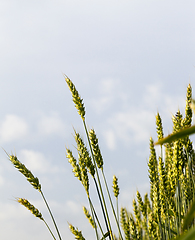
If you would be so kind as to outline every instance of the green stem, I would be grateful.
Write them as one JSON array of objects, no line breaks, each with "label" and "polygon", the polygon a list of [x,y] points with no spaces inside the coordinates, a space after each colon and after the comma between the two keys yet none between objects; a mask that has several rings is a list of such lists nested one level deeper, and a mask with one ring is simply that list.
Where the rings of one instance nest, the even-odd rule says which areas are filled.
[{"label": "green stem", "polygon": [[117,219],[119,223],[119,213],[118,200],[118,196],[116,199],[117,212]]},{"label": "green stem", "polygon": [[100,190],[101,196],[103,201],[104,209],[106,214],[106,218],[108,223],[109,229],[108,231],[110,232],[109,239],[111,235],[111,239],[114,240],[113,236],[110,222],[108,214],[106,205],[102,189],[100,180],[97,167],[93,152],[89,137],[88,131],[86,125],[85,121],[83,118],[83,122],[85,130],[89,145],[93,161],[94,166],[95,166],[98,182],[98,183]]},{"label": "green stem", "polygon": [[98,196],[102,210],[103,215],[105,222],[107,230],[108,231],[109,231],[109,227],[106,218],[107,220],[106,215],[104,209],[104,208],[100,194],[96,179],[94,177],[94,180],[96,188],[98,195]]},{"label": "green stem", "polygon": [[89,195],[88,197],[89,203],[92,215],[93,220],[95,225],[95,231],[97,240],[99,240],[97,229],[97,226],[94,218],[94,214],[95,210],[94,209],[91,201]]},{"label": "green stem", "polygon": [[94,215],[97,221],[99,227],[102,234],[103,237],[104,235],[104,234],[100,223],[95,210],[91,201],[91,199],[89,199],[92,212]]},{"label": "green stem", "polygon": [[44,196],[42,191],[40,189],[40,192],[47,207],[53,222],[57,232],[59,239],[62,240],[62,238],[61,237],[57,226],[52,213],[46,200]]},{"label": "green stem", "polygon": [[54,239],[55,240],[56,240],[56,239],[48,225],[44,219],[43,220],[49,231]]},{"label": "green stem", "polygon": [[116,223],[117,223],[117,227],[120,235],[121,240],[123,240],[122,234],[120,229],[119,222],[117,219],[117,218],[114,208],[111,198],[107,183],[104,173],[103,169],[101,169],[102,171],[102,173],[105,184],[109,199],[111,206],[115,219]]}]

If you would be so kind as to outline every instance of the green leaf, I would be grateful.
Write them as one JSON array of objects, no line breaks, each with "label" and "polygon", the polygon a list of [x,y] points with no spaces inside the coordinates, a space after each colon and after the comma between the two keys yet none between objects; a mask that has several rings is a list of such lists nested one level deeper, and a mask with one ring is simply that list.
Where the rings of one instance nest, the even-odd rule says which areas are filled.
[{"label": "green leaf", "polygon": [[176,238],[171,239],[174,240],[172,239],[176,240],[191,240],[195,239],[195,227],[192,228],[188,231],[184,233]]},{"label": "green leaf", "polygon": [[183,231],[190,225],[194,218],[195,212],[195,201],[193,201],[192,205],[189,210],[184,219],[183,227]]},{"label": "green leaf", "polygon": [[185,128],[183,129],[178,132],[171,134],[164,138],[163,138],[158,141],[153,144],[155,145],[163,145],[165,143],[169,143],[177,140],[181,138],[184,138],[190,135],[195,133],[195,125],[192,126],[187,128]]}]

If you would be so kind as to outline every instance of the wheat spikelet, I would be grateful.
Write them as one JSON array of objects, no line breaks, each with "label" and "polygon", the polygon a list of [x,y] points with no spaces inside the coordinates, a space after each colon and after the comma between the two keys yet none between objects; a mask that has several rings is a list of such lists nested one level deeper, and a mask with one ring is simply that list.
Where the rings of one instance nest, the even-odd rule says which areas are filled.
[{"label": "wheat spikelet", "polygon": [[148,195],[148,194],[147,192],[144,196],[144,206],[146,210],[146,215],[149,215],[152,210],[151,207]]},{"label": "wheat spikelet", "polygon": [[114,195],[117,199],[118,198],[119,192],[118,179],[114,174],[113,179],[113,189]]},{"label": "wheat spikelet", "polygon": [[77,164],[77,162],[75,158],[73,156],[72,151],[66,148],[67,155],[65,156],[69,159],[69,163],[72,165],[73,169],[72,171],[74,172],[75,178],[76,176],[83,185],[86,191],[88,196],[89,196],[89,181],[86,166],[85,168],[85,164]]},{"label": "wheat spikelet", "polygon": [[142,223],[143,229],[145,230],[145,234],[148,235],[147,219],[147,205],[145,204],[144,203],[142,199],[141,195],[138,190],[136,194],[137,198],[138,206],[143,216]]},{"label": "wheat spikelet", "polygon": [[186,128],[187,127],[191,126],[192,118],[192,107],[191,109],[192,103],[192,88],[190,84],[189,84],[187,88],[186,101],[185,116],[185,120],[184,118],[183,124]]},{"label": "wheat spikelet", "polygon": [[78,112],[84,122],[85,119],[85,109],[84,105],[82,101],[83,101],[79,95],[78,91],[76,90],[75,86],[69,78],[65,75],[64,74],[65,79],[72,94],[73,101],[75,104],[76,109],[77,107]]},{"label": "wheat spikelet", "polygon": [[173,133],[177,132],[182,129],[182,115],[180,111],[181,110],[178,110],[175,115],[175,116],[172,117],[173,127]]},{"label": "wheat spikelet", "polygon": [[98,141],[98,139],[95,133],[94,129],[91,129],[89,132],[89,136],[93,151],[96,163],[97,163],[97,167],[101,169],[103,169],[103,160],[99,146]]},{"label": "wheat spikelet", "polygon": [[154,214],[152,213],[151,212],[148,218],[148,225],[149,235],[151,239],[161,239],[158,237],[157,228],[157,222],[156,224],[157,220],[155,218]]},{"label": "wheat spikelet", "polygon": [[86,191],[88,198],[89,196],[89,180],[87,170],[87,168],[83,168],[85,169],[81,169],[82,183]]},{"label": "wheat spikelet", "polygon": [[140,193],[139,192],[138,190],[136,194],[139,207],[140,211],[142,212],[143,216],[146,216],[147,212],[146,214],[146,208],[145,204],[144,204]]},{"label": "wheat spikelet", "polygon": [[41,184],[39,183],[39,179],[33,175],[31,171],[26,168],[24,164],[23,164],[18,160],[16,156],[12,155],[8,155],[10,160],[14,166],[16,168],[22,173],[34,188],[40,191],[41,191]]},{"label": "wheat spikelet", "polygon": [[135,200],[134,198],[133,203],[133,208],[136,221],[135,223],[137,231],[138,237],[140,240],[142,237],[142,227],[141,214],[140,209],[139,209]]},{"label": "wheat spikelet", "polygon": [[87,149],[87,148],[84,143],[80,136],[80,134],[75,131],[75,140],[77,144],[77,150],[79,153],[79,165],[84,167],[88,167],[86,168],[88,169],[90,174],[94,177],[95,173],[95,168],[92,162],[92,160]]},{"label": "wheat spikelet", "polygon": [[82,234],[82,232],[77,229],[71,224],[69,224],[70,231],[72,232],[75,237],[75,239],[80,240],[85,240],[85,239]]},{"label": "wheat spikelet", "polygon": [[159,155],[159,162],[158,166],[159,176],[159,197],[161,208],[161,214],[164,220],[166,219],[167,206],[168,200],[170,197],[169,192],[167,190],[167,174],[164,165],[164,163],[161,157]]},{"label": "wheat spikelet", "polygon": [[38,209],[33,206],[29,201],[23,198],[18,198],[17,200],[20,204],[24,206],[29,210],[30,210],[33,215],[38,218],[42,220],[44,220],[41,213],[40,213]]},{"label": "wheat spikelet", "polygon": [[156,118],[156,126],[157,130],[158,140],[162,139],[164,135],[163,133],[162,120],[159,114],[160,113],[157,113]]},{"label": "wheat spikelet", "polygon": [[83,211],[86,217],[89,221],[89,222],[93,228],[95,228],[95,224],[92,218],[92,217],[87,209],[83,206]]},{"label": "wheat spikelet", "polygon": [[72,170],[74,173],[75,177],[76,177],[80,180],[78,181],[82,181],[81,171],[79,165],[78,165],[76,160],[73,155],[71,150],[67,148],[66,149],[66,154],[67,152],[66,157],[67,157],[69,162],[73,168]]},{"label": "wheat spikelet", "polygon": [[121,208],[121,213],[120,211],[121,219],[121,225],[123,230],[125,234],[125,238],[126,240],[130,240],[130,226],[129,217],[126,209],[125,208]]},{"label": "wheat spikelet", "polygon": [[132,215],[129,217],[130,231],[130,233],[132,238],[130,239],[139,239],[138,236],[136,225],[136,224]]},{"label": "wheat spikelet", "polygon": [[149,177],[151,185],[150,196],[152,202],[153,202],[154,194],[154,187],[156,186],[158,188],[159,181],[158,180],[158,175],[157,162],[156,153],[154,147],[154,143],[152,138],[150,138],[150,155],[148,164],[149,170],[148,169],[149,173]]}]

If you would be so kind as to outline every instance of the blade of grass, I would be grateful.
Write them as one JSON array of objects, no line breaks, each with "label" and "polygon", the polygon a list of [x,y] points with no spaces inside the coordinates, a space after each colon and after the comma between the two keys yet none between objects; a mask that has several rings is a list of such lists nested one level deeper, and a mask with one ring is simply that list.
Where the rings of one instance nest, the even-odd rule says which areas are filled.
[{"label": "blade of grass", "polygon": [[185,128],[183,129],[178,132],[171,134],[166,137],[161,139],[158,141],[153,144],[155,145],[163,145],[165,143],[169,143],[177,140],[181,138],[184,138],[192,134],[195,134],[195,125],[192,126],[187,128]]},{"label": "blade of grass", "polygon": [[194,200],[187,214],[184,219],[183,227],[183,231],[187,229],[188,225],[191,223],[194,218],[195,214],[195,202]]},{"label": "blade of grass", "polygon": [[193,228],[186,232],[176,238],[172,238],[172,240],[191,240],[195,239],[195,227],[193,227]]}]

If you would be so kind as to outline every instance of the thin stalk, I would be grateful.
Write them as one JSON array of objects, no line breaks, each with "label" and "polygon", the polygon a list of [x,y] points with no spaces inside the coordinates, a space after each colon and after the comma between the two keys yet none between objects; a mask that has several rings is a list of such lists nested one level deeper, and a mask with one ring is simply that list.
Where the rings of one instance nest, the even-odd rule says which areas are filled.
[{"label": "thin stalk", "polygon": [[161,144],[161,159],[163,159],[163,149],[162,148],[163,146]]},{"label": "thin stalk", "polygon": [[181,229],[181,206],[182,208],[181,204],[182,206],[181,199],[181,194],[179,180],[178,181],[178,203],[179,217],[179,229]]},{"label": "thin stalk", "polygon": [[54,239],[55,240],[56,240],[56,239],[48,225],[45,220],[43,220],[49,231]]},{"label": "thin stalk", "polygon": [[94,217],[94,211],[95,211],[93,207],[92,203],[90,199],[90,197],[88,197],[90,207],[92,215],[93,220],[95,225],[95,231],[97,240],[99,240],[97,229],[97,227]]},{"label": "thin stalk", "polygon": [[100,202],[100,203],[102,210],[105,222],[107,230],[108,231],[109,231],[108,222],[107,224],[106,215],[104,209],[104,208],[100,194],[96,179],[94,177],[94,180],[96,188]]},{"label": "thin stalk", "polygon": [[92,203],[90,198],[89,198],[91,210],[95,217],[97,221],[99,227],[102,234],[103,237],[104,235],[104,234],[100,223],[95,210]]},{"label": "thin stalk", "polygon": [[118,196],[116,199],[117,212],[117,219],[119,223],[119,213],[118,200]]},{"label": "thin stalk", "polygon": [[102,173],[104,181],[108,195],[111,206],[115,219],[115,220],[117,224],[117,226],[121,240],[123,240],[122,234],[120,229],[119,222],[117,219],[117,218],[114,208],[111,198],[107,183],[104,173],[103,169],[101,169],[102,171]]},{"label": "thin stalk", "polygon": [[[110,232],[109,239],[111,235],[111,239],[114,240],[112,231],[110,222],[109,217],[107,210],[107,209],[103,193],[100,180],[97,167],[93,152],[89,137],[89,136],[86,125],[85,120],[83,120],[83,122],[85,130],[89,145],[93,161],[94,166],[95,166],[98,182],[99,187],[100,189],[101,197],[99,197],[100,200],[101,198],[102,197],[104,209],[105,211],[107,221],[109,229],[107,230]],[[103,207],[102,210],[103,212]]]},{"label": "thin stalk", "polygon": [[172,237],[172,235],[170,229],[170,220],[169,216],[168,207],[167,200],[166,203],[167,214],[168,222],[168,229],[169,239],[173,238]]},{"label": "thin stalk", "polygon": [[40,189],[40,192],[47,207],[53,222],[57,232],[59,239],[62,240],[62,238],[61,237],[57,226],[52,213],[48,204],[44,196],[42,191]]}]

